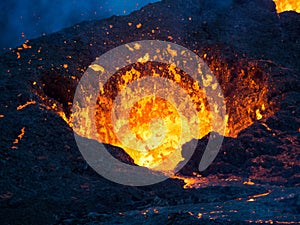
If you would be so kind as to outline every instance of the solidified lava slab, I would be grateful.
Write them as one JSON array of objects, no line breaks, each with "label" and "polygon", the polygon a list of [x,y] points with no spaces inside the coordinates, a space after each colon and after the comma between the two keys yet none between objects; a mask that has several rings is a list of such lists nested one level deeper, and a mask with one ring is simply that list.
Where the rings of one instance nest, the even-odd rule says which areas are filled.
[{"label": "solidified lava slab", "polygon": [[[300,44],[300,15],[294,12],[276,13],[274,2],[267,0],[220,1],[176,0],[166,0],[159,3],[151,4],[127,16],[110,18],[99,21],[84,22],[56,33],[26,42],[26,48],[22,46],[0,56],[0,133],[0,164],[0,224],[43,224],[90,223],[97,222],[105,224],[116,223],[128,224],[141,223],[185,224],[191,222],[207,224],[245,224],[260,221],[295,222],[300,221],[299,208],[299,198],[300,106]],[[231,137],[225,137],[221,150],[213,164],[198,179],[195,174],[208,137],[197,140],[198,146],[192,158],[178,174],[197,179],[198,188],[184,189],[183,180],[173,179],[147,187],[128,187],[113,183],[101,177],[89,167],[80,154],[75,142],[72,130],[56,112],[64,112],[68,117],[76,85],[87,68],[98,56],[120,45],[134,41],[155,39],[173,42],[192,50],[205,60],[217,77],[223,89],[228,104],[234,130],[240,130]],[[132,159],[120,149],[110,146],[110,152],[122,161],[133,165]],[[267,104],[261,120],[257,120],[255,113],[262,100]],[[252,125],[242,130],[244,121],[250,121]],[[254,90],[248,87],[253,80],[258,86]],[[182,151],[189,151],[187,142]]]}]

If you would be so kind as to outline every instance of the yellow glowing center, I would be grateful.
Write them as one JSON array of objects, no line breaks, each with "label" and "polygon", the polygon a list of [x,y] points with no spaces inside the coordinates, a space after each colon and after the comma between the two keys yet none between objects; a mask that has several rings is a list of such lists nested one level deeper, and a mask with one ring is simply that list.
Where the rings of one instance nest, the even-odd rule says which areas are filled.
[{"label": "yellow glowing center", "polygon": [[[131,155],[139,155],[135,161],[137,164],[149,167],[156,167],[178,148],[180,147],[181,129],[180,117],[174,107],[164,99],[152,97],[148,97],[141,100],[133,106],[130,113],[129,122],[130,131],[120,131],[117,133],[122,133],[125,140],[131,142],[127,144],[135,148],[135,150],[125,147],[127,152]],[[138,141],[132,142],[130,140],[131,135]]]},{"label": "yellow glowing center", "polygon": [[[121,72],[112,79],[112,83],[108,82],[99,96],[96,108],[96,115],[98,138],[101,142],[108,143],[123,148],[133,159],[136,164],[142,166],[159,170],[173,170],[182,159],[181,150],[182,145],[194,138],[200,138],[207,134],[211,129],[211,116],[205,101],[205,95],[197,84],[183,76],[171,66],[165,66],[164,71],[159,74],[155,71],[158,67],[152,65],[152,69],[147,74],[143,76],[140,71],[133,68],[125,72]],[[140,81],[135,88],[128,88],[132,83]],[[159,97],[160,93],[165,97]],[[165,79],[169,82],[163,83]]]},{"label": "yellow glowing center", "polygon": [[286,11],[293,11],[300,12],[300,1],[298,0],[274,0],[274,1],[276,4],[276,8],[278,13]]}]

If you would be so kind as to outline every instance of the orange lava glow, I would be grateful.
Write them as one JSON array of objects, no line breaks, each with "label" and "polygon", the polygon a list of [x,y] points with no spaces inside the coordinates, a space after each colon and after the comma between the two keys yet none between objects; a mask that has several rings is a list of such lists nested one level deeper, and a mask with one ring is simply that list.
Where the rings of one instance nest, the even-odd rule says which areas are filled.
[{"label": "orange lava glow", "polygon": [[[267,102],[268,84],[268,78],[258,62],[251,62],[239,61],[230,66],[218,59],[218,53],[214,51],[214,56],[208,48],[208,53],[197,53],[208,62],[210,69],[220,82],[220,86],[224,94],[226,106],[225,121],[220,118],[218,114],[214,115],[211,111],[218,111],[218,105],[208,105],[209,100],[204,91],[197,82],[189,75],[175,66],[161,63],[148,61],[147,54],[136,63],[117,70],[117,72],[109,78],[100,90],[95,108],[78,106],[73,104],[76,113],[65,112],[62,106],[53,102],[46,104],[48,108],[56,111],[73,129],[78,135],[104,143],[120,147],[125,150],[137,165],[161,171],[174,171],[179,162],[183,160],[181,152],[182,145],[194,139],[200,139],[212,131],[227,136],[236,137],[239,132],[252,125],[255,120],[263,120],[272,114],[271,105]],[[165,79],[178,86],[184,93],[156,84],[152,87],[168,94],[168,100],[147,93],[147,97],[143,97],[146,89],[142,88],[136,93],[126,88],[134,82],[148,78],[157,78],[157,77]],[[209,87],[214,90],[217,86],[210,75],[206,75],[202,82],[204,87]],[[89,69],[98,72],[103,72],[104,68],[97,64],[92,64]],[[85,96],[84,102],[91,102],[92,96]],[[177,54],[175,50],[167,49],[172,56]],[[140,49],[140,45],[136,45],[129,50]],[[188,114],[186,119],[182,120],[182,113]],[[115,102],[119,97],[125,100],[118,103]],[[217,125],[212,130],[212,121]],[[188,181],[188,186],[196,181]],[[40,97],[46,101],[48,97]],[[151,81],[146,86],[152,85]],[[193,109],[196,113],[192,114]]]},{"label": "orange lava glow", "polygon": [[[149,63],[140,63],[118,71],[115,75],[110,78],[101,91],[96,108],[96,124],[98,135],[89,132],[89,121],[85,121],[86,127],[75,131],[80,135],[123,148],[133,159],[136,164],[142,166],[159,170],[173,170],[180,161],[183,160],[181,153],[181,146],[187,142],[194,138],[201,138],[212,130],[211,125],[212,116],[209,110],[207,101],[204,92],[194,80],[172,65]],[[158,83],[153,87],[168,94],[170,101],[156,96],[153,96],[151,92],[147,93],[147,97],[140,97],[147,91],[141,88],[139,93],[132,93],[124,88],[135,81],[150,77],[154,78],[157,77],[166,78],[185,91],[181,93]],[[126,100],[115,104],[117,96]],[[182,120],[181,113],[187,114],[187,120]],[[97,71],[102,70],[95,65],[90,68]],[[178,107],[175,107],[171,102],[175,102]],[[151,86],[151,81],[146,85]],[[189,106],[189,102],[192,102],[192,106]],[[82,114],[90,114],[88,111]],[[114,123],[111,119],[116,118]],[[172,160],[168,160],[171,156]]]},{"label": "orange lava glow", "polygon": [[170,178],[181,180],[185,183],[183,187],[185,189],[198,188],[202,186],[204,184],[209,182],[208,178],[202,177],[199,175],[198,175],[195,177],[187,177],[179,175],[175,175]]},{"label": "orange lava glow", "polygon": [[31,100],[27,102],[23,105],[19,105],[17,108],[18,111],[23,109],[30,105],[36,104],[36,101]]},{"label": "orange lava glow", "polygon": [[279,13],[286,11],[295,11],[299,13],[300,13],[300,1],[298,0],[272,0],[275,2],[277,11]]},{"label": "orange lava glow", "polygon": [[12,149],[16,149],[19,147],[16,146],[19,142],[24,137],[25,133],[25,128],[24,126],[21,130],[21,132],[15,140],[14,140],[13,144]]},{"label": "orange lava glow", "polygon": [[[125,150],[137,165],[163,171],[172,171],[182,159],[181,146],[193,139],[200,139],[212,131],[211,122],[219,119],[212,116],[209,107],[205,93],[193,79],[181,70],[171,65],[167,65],[151,62],[142,62],[121,69],[107,81],[99,95],[95,109],[84,108],[80,109],[80,113],[70,115],[81,121],[81,128],[73,128],[78,135],[120,147]],[[238,77],[244,83],[237,87],[240,96],[234,95],[225,97],[227,108],[225,136],[236,137],[239,132],[252,124],[256,120],[261,120],[270,114],[266,100],[267,87],[262,80],[255,80],[260,71],[251,63],[247,71],[243,69]],[[155,97],[140,98],[138,94],[125,91],[125,87],[136,81],[146,77],[163,77],[180,86],[189,96],[197,112],[195,117],[187,106],[187,99],[178,92],[170,90],[165,90],[173,101],[179,103],[178,109],[163,99]],[[221,73],[230,74],[228,68],[221,69],[218,62],[211,62],[211,69],[216,72],[217,76]],[[180,131],[185,130],[193,123],[195,132],[188,133],[182,138]],[[67,118],[63,111],[57,113],[72,127],[71,118]],[[93,122],[89,118],[95,116],[97,135],[90,128]],[[180,121],[180,112],[188,112],[188,120]],[[120,104],[114,102],[117,96],[127,99]],[[100,71],[104,69],[96,65],[89,67],[95,71]],[[242,91],[246,93],[260,93],[258,94],[247,94],[243,97]],[[221,85],[226,92],[230,87]],[[209,83],[209,77],[206,85],[215,86]],[[114,117],[119,119],[112,123]],[[261,75],[258,79],[265,79]],[[87,96],[86,102],[90,102]],[[243,77],[248,74],[247,78]]]}]

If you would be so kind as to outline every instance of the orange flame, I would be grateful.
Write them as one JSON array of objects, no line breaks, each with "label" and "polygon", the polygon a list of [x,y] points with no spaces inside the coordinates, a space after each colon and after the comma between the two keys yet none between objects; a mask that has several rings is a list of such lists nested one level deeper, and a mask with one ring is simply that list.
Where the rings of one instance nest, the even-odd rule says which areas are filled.
[{"label": "orange flame", "polygon": [[272,0],[275,2],[277,11],[279,13],[286,11],[295,11],[299,13],[300,13],[300,1],[298,0]]}]

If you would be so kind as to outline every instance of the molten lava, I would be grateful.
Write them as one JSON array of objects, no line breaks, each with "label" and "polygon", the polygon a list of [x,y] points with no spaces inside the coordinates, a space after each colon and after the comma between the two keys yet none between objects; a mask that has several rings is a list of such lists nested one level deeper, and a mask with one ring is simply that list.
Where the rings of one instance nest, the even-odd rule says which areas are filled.
[{"label": "molten lava", "polygon": [[274,0],[274,1],[276,4],[276,8],[278,13],[286,11],[295,11],[299,13],[300,11],[300,1],[298,0]]},{"label": "molten lava", "polygon": [[[106,143],[121,147],[131,156],[136,164],[159,170],[173,170],[182,159],[180,146],[194,138],[201,138],[212,130],[211,125],[212,116],[204,92],[199,87],[198,83],[182,71],[172,65],[164,65],[160,63],[148,62],[146,63],[138,63],[124,68],[120,70],[113,76],[108,81],[100,91],[96,107],[96,125],[98,134],[93,134],[88,129],[90,122],[85,121],[86,126],[76,131],[80,135]],[[135,82],[140,80],[144,81],[143,86],[127,90],[126,88]],[[158,77],[169,81],[171,83],[157,82],[147,81],[146,78],[158,79]],[[152,93],[152,89],[165,96],[165,99]],[[72,115],[78,117],[91,112],[84,112],[79,115]],[[93,66],[93,70],[98,69]],[[214,118],[216,121],[220,118]]]},{"label": "molten lava", "polygon": [[[71,76],[69,80],[52,75],[50,80],[45,79],[43,87],[43,93],[37,93],[47,109],[53,110],[65,120],[78,135],[104,143],[122,147],[134,161],[138,165],[158,170],[173,171],[182,159],[181,146],[193,139],[200,139],[212,131],[226,136],[237,137],[239,132],[252,125],[255,120],[263,120],[273,114],[274,110],[268,94],[269,86],[269,77],[263,66],[265,62],[255,61],[250,61],[243,59],[228,63],[225,58],[221,59],[218,47],[204,49],[195,53],[203,58],[217,79],[222,90],[214,94],[220,98],[224,96],[223,105],[211,103],[211,96],[206,96],[205,90],[199,87],[217,90],[218,85],[210,73],[205,73],[201,81],[201,85],[188,74],[173,64],[166,64],[155,61],[149,61],[147,54],[135,63],[115,70],[114,74],[95,92],[95,97],[90,94],[83,94],[83,100],[77,104],[73,103],[73,112],[69,111],[69,102],[73,95],[73,88],[79,88],[84,93],[86,89],[81,87]],[[88,68],[97,73],[102,73],[105,69],[96,63]],[[166,52],[173,57],[180,54],[174,50],[167,48]],[[140,80],[142,82],[149,79],[144,85],[128,88]],[[136,45],[128,49],[132,51],[137,50],[142,46]],[[94,80],[92,85],[97,85],[98,80]],[[153,92],[161,93],[163,97],[161,97]],[[222,112],[222,117],[216,112]],[[162,79],[155,83],[155,79]],[[166,84],[163,79],[168,80]]]},{"label": "molten lava", "polygon": [[[217,121],[222,129],[224,122],[212,115],[209,107],[218,107],[209,105],[206,94],[199,86],[198,82],[177,67],[156,62],[141,62],[127,66],[117,71],[105,84],[100,91],[95,109],[78,107],[76,113],[65,112],[59,104],[49,100],[47,96],[40,96],[41,98],[49,101],[47,108],[55,110],[74,130],[78,135],[104,143],[120,147],[125,150],[134,161],[138,165],[158,170],[172,171],[182,159],[181,146],[193,139],[200,139],[213,130],[225,136],[236,137],[239,132],[253,124],[255,120],[263,119],[273,114],[272,107],[267,101],[268,87],[267,75],[259,67],[258,63],[240,61],[229,67],[213,55],[207,57],[210,68],[218,79],[223,90],[226,104],[226,131],[212,129],[212,120]],[[139,88],[139,92],[134,93],[126,88],[136,81],[148,78],[158,78],[163,78],[178,86],[183,92],[158,84],[154,84],[152,88],[168,94],[168,100],[158,97],[144,88]],[[209,86],[215,88],[210,82],[211,78],[208,76],[203,82],[203,86]],[[91,64],[90,68],[95,71],[100,71],[104,69]],[[72,125],[72,118],[80,122],[80,127]],[[96,134],[91,127],[93,123],[95,117],[96,125]],[[91,102],[91,97],[86,96],[85,102]],[[187,114],[186,119],[182,120],[181,114]],[[153,82],[148,82],[147,86],[151,86]],[[192,102],[192,106],[188,107],[188,102]],[[118,97],[125,101],[117,101]],[[142,97],[145,92],[147,97]],[[196,109],[196,114],[191,112]]]}]

